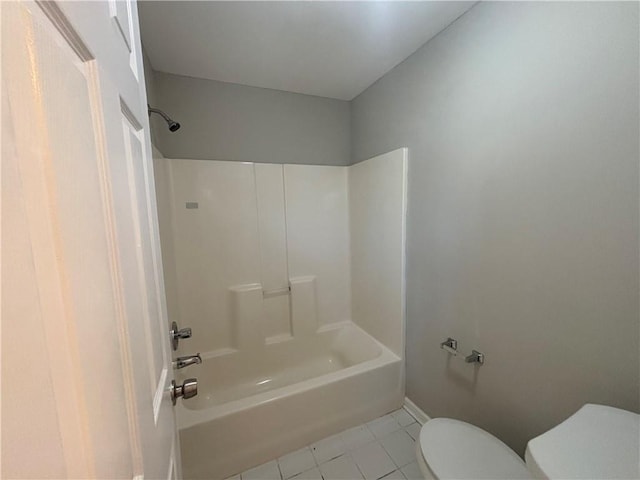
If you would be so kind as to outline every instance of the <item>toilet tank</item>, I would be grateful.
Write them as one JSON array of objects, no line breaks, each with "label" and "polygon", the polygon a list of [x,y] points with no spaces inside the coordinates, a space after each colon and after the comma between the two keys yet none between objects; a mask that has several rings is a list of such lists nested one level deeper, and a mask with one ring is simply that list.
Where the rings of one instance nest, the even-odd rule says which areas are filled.
[{"label": "toilet tank", "polygon": [[545,433],[529,441],[525,455],[527,466],[534,477],[553,479],[597,478],[602,479],[640,479],[640,415],[613,407],[591,404],[586,404],[569,418]]}]

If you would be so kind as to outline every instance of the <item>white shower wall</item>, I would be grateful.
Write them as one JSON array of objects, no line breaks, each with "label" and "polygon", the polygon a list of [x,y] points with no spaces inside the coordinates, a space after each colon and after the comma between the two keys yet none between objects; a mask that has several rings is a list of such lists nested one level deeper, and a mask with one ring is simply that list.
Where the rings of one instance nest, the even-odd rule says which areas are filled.
[{"label": "white shower wall", "polygon": [[[180,344],[180,353],[222,354],[238,349],[251,348],[313,333],[327,324],[353,320],[400,356],[403,310],[395,308],[403,299],[402,280],[396,273],[402,271],[404,214],[404,153],[385,161],[367,162],[351,167],[265,164],[156,158],[156,180],[169,316],[181,325],[193,328],[193,338]],[[368,241],[370,231],[392,242]],[[352,311],[351,287],[357,291],[356,310]],[[375,214],[381,203],[390,202],[392,206]],[[376,279],[369,274],[374,269],[386,278]],[[367,295],[374,295],[370,308],[365,306]],[[357,271],[353,272],[352,257],[358,260]],[[358,316],[374,314],[371,319],[353,318]],[[363,217],[355,222],[349,216],[355,214]],[[363,260],[371,263],[364,270],[361,265]],[[383,286],[377,294],[372,290],[379,285]],[[352,189],[358,197],[349,198]]]},{"label": "white shower wall", "polygon": [[405,241],[407,201],[406,197],[408,153],[406,148],[401,148],[349,167],[349,192],[352,292],[352,317],[359,326],[376,338],[400,357],[404,357],[404,343],[405,335],[403,319],[405,315]]},{"label": "white shower wall", "polygon": [[329,323],[351,319],[350,304],[351,300],[348,189],[347,167],[294,165],[284,165],[286,203],[287,239],[290,274],[293,279],[311,275],[316,276],[317,314],[319,326]]}]

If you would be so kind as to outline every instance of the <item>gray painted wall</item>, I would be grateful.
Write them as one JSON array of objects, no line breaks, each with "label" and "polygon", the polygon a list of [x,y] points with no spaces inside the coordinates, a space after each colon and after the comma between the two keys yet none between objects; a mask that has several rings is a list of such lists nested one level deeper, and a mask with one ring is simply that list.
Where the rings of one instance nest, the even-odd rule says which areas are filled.
[{"label": "gray painted wall", "polygon": [[160,151],[168,158],[208,159],[280,163],[332,165],[348,165],[350,160],[350,103],[344,101],[181,76],[153,71],[154,94],[159,106],[183,126],[178,132],[172,133],[155,122],[154,127],[155,140]]},{"label": "gray painted wall", "polygon": [[[354,100],[352,106],[352,150],[357,161],[403,146],[409,146],[407,396],[430,415],[455,417],[472,422],[494,433],[522,454],[526,441],[558,423],[588,401],[639,410],[639,283],[638,232],[639,124],[638,3],[480,3]],[[474,348],[486,353],[486,364],[478,369],[449,357],[438,345],[449,336],[457,338],[464,353]]]}]

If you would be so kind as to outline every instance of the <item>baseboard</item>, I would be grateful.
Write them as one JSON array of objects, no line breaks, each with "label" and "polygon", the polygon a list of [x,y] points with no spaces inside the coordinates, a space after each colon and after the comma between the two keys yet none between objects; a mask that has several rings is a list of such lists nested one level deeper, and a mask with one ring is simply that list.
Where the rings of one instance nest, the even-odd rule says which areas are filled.
[{"label": "baseboard", "polygon": [[431,418],[415,404],[409,398],[405,397],[404,400],[404,407],[408,412],[410,414],[421,424],[425,424]]}]

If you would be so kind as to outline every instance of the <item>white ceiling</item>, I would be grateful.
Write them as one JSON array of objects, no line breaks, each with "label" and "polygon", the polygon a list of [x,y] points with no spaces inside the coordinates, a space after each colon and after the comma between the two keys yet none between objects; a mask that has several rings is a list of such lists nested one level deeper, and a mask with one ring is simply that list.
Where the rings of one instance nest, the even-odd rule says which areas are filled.
[{"label": "white ceiling", "polygon": [[434,36],[472,6],[475,2],[428,1],[416,2],[390,1],[340,2],[300,1],[280,2],[206,1],[140,1],[139,5],[142,41],[154,69],[163,72],[346,100],[352,99]]}]

